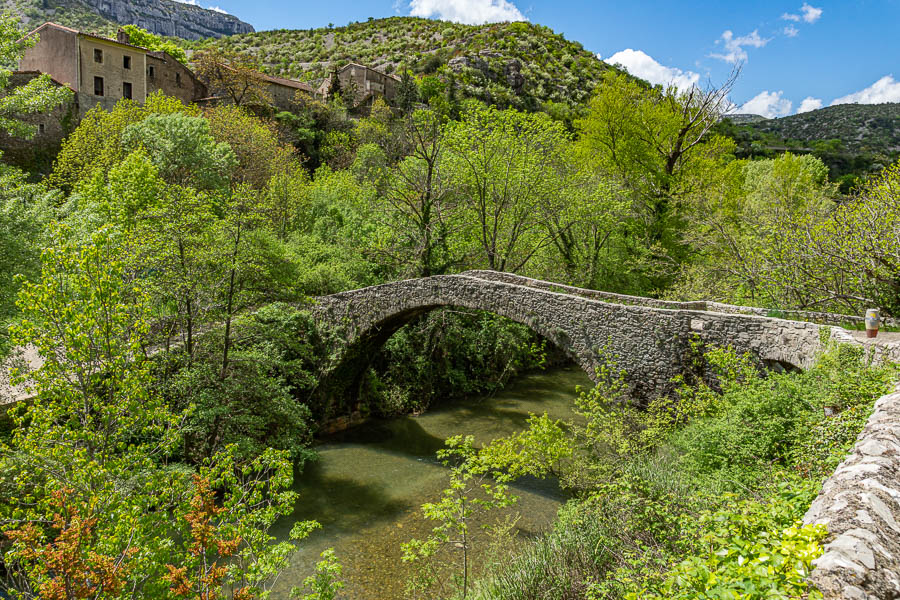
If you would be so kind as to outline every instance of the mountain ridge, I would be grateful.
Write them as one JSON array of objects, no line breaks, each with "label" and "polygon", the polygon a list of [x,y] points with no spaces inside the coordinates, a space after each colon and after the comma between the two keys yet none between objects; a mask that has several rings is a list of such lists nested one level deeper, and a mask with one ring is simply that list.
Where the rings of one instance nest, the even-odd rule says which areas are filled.
[{"label": "mountain ridge", "polygon": [[354,61],[392,74],[408,69],[422,77],[440,72],[444,80],[451,78],[464,95],[501,105],[532,111],[553,102],[563,111],[587,102],[605,71],[619,69],[602,61],[577,42],[568,40],[548,27],[525,22],[471,25],[414,17],[388,17],[329,28],[263,31],[188,44],[195,49],[212,48],[254,56],[267,74],[315,82],[322,81],[333,69]]}]

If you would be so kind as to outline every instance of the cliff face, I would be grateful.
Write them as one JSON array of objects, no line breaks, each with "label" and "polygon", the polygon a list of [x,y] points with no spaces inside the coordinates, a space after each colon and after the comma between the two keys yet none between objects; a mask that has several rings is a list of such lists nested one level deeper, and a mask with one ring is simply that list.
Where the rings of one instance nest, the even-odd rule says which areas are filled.
[{"label": "cliff face", "polygon": [[253,32],[255,28],[233,16],[170,0],[81,0],[83,4],[97,12],[102,17],[119,24],[134,24],[159,35],[180,37],[186,39],[197,39]]}]

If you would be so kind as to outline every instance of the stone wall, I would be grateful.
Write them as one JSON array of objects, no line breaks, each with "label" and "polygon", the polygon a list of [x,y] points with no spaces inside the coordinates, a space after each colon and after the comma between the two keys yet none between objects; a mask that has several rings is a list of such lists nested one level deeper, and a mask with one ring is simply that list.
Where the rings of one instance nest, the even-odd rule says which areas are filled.
[{"label": "stone wall", "polygon": [[175,97],[185,104],[189,104],[207,95],[206,87],[194,74],[190,69],[166,53],[162,52],[147,52],[147,63],[146,78],[148,95],[160,91],[168,96]]},{"label": "stone wall", "polygon": [[[71,92],[69,99],[51,111],[27,115],[20,115],[15,118],[34,126],[36,130],[33,138],[21,138],[12,136],[4,132],[0,132],[0,150],[4,161],[30,171],[46,173],[51,170],[53,160],[59,151],[62,142],[76,126],[78,121],[78,107],[75,93]],[[16,72],[10,75],[10,84],[6,92],[24,85],[41,74],[37,72]]]},{"label": "stone wall", "polygon": [[826,482],[804,518],[804,522],[825,524],[829,530],[824,555],[817,560],[809,580],[821,590],[826,599],[881,600],[900,598],[900,385],[894,392],[878,399],[873,413],[850,454]]}]

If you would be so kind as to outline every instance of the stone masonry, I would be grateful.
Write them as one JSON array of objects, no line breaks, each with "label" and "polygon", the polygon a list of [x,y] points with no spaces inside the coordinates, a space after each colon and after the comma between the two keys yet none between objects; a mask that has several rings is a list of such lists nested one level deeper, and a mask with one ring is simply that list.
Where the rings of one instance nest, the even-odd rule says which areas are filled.
[{"label": "stone masonry", "polygon": [[873,413],[850,454],[825,483],[821,492],[806,514],[803,522],[826,524],[828,535],[823,556],[816,560],[810,581],[821,590],[826,600],[848,599],[859,600],[888,600],[900,598],[900,385],[894,392],[878,399]]},{"label": "stone masonry", "polygon": [[[319,298],[314,312],[319,320],[341,331],[344,347],[334,372],[336,379],[353,385],[367,365],[369,357],[398,329],[416,317],[438,307],[451,306],[490,311],[527,326],[563,350],[593,378],[601,362],[601,352],[606,354],[624,369],[635,397],[644,398],[669,391],[672,378],[682,373],[691,356],[691,342],[694,337],[711,346],[731,346],[740,353],[749,352],[765,363],[803,369],[813,363],[822,343],[822,325],[742,314],[731,314],[614,303],[590,297],[593,292],[488,272],[470,272],[459,275],[450,275],[395,282]],[[830,327],[825,327],[825,337],[832,335]]]}]

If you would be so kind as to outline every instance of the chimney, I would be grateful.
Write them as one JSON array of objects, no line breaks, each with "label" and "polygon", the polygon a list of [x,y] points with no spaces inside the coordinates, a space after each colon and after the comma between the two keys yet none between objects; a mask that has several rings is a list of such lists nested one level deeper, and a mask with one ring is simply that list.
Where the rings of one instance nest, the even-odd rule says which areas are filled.
[{"label": "chimney", "polygon": [[124,29],[120,28],[117,33],[117,42],[125,44],[130,44],[130,37],[128,33]]}]

